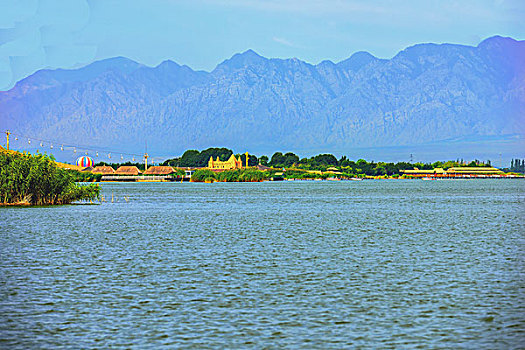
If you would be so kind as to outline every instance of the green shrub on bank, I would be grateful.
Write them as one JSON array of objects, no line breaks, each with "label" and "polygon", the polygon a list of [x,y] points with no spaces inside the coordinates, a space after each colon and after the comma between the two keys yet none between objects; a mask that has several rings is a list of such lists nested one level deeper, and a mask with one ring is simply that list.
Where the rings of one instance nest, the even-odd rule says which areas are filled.
[{"label": "green shrub on bank", "polygon": [[256,182],[261,181],[267,178],[269,174],[267,172],[261,171],[254,169],[244,169],[228,170],[221,172],[217,172],[217,173],[207,169],[197,170],[192,176],[191,179],[194,182],[203,182],[213,180],[221,182]]},{"label": "green shrub on bank", "polygon": [[240,172],[239,176],[239,181],[244,182],[258,182],[263,180],[267,177],[267,173],[265,172],[253,169],[243,169],[238,171]]},{"label": "green shrub on bank", "polygon": [[176,172],[169,175],[170,176],[174,178],[180,178],[185,176],[185,171],[181,169],[176,168],[175,171]]},{"label": "green shrub on bank", "polygon": [[58,168],[56,164],[47,155],[37,154],[37,155],[2,152],[0,155],[0,202],[4,204],[18,204],[45,205],[68,204],[74,201],[87,200],[92,200],[99,197],[100,188],[96,184],[84,185],[75,184],[75,176],[70,171]]},{"label": "green shrub on bank", "polygon": [[69,170],[69,171],[73,177],[75,182],[99,182],[101,179],[103,175],[101,174],[94,174],[90,172],[82,172],[74,170]]},{"label": "green shrub on bank", "polygon": [[215,173],[213,171],[206,169],[201,169],[194,172],[194,173],[191,177],[191,181],[196,182],[203,182],[207,179],[216,179]]},{"label": "green shrub on bank", "polygon": [[312,172],[308,172],[303,170],[295,169],[288,169],[284,174],[284,178],[289,179],[302,179],[300,180],[307,179],[325,179],[333,175],[324,173]]},{"label": "green shrub on bank", "polygon": [[217,181],[224,182],[238,182],[240,173],[238,170],[228,170],[223,172],[217,173]]}]

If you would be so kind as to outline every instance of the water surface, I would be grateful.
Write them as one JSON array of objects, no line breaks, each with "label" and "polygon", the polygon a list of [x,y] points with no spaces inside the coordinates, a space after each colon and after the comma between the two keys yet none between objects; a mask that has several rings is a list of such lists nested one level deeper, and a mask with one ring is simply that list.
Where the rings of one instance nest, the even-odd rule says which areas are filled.
[{"label": "water surface", "polygon": [[160,347],[201,348],[521,348],[525,342],[525,318],[524,245],[525,180],[485,180],[415,181],[308,182],[212,184],[169,183],[102,183],[105,199],[116,198],[116,203],[34,208],[0,208],[0,348],[156,348]]}]

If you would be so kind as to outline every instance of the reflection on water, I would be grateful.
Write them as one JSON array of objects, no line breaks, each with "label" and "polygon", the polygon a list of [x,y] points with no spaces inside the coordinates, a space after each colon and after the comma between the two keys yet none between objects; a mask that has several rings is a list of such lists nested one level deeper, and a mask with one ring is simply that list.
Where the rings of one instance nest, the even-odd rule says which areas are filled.
[{"label": "reflection on water", "polygon": [[208,184],[172,183],[102,183],[106,199],[113,193],[118,201],[95,206],[72,206],[37,208],[0,208],[0,348],[136,348],[168,346],[211,348],[335,348],[355,347],[430,348],[518,348],[525,343],[524,223],[525,181],[513,180],[439,181],[398,181]]}]

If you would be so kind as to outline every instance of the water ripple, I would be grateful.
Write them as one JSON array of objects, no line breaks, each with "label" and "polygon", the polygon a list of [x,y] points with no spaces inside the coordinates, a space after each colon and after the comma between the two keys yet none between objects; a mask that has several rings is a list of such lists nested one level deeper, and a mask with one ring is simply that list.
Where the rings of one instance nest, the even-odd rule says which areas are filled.
[{"label": "water ripple", "polygon": [[182,183],[103,184],[105,195],[129,196],[131,200],[92,206],[73,206],[38,208],[0,208],[0,348],[217,348],[522,348],[525,343],[524,223],[525,182],[517,180],[481,180],[477,181],[375,181],[329,183],[195,184]]}]

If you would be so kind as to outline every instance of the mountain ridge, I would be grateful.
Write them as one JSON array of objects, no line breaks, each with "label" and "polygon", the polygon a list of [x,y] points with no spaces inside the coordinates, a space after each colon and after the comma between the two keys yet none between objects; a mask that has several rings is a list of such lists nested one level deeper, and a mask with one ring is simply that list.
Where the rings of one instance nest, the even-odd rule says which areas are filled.
[{"label": "mountain ridge", "polygon": [[449,139],[500,135],[525,134],[523,119],[525,102],[525,70],[518,63],[525,60],[525,42],[503,37],[486,38],[477,47],[453,44],[419,44],[408,47],[390,59],[377,58],[367,52],[358,52],[337,63],[327,60],[314,65],[295,58],[283,59],[266,58],[251,50],[236,54],[220,63],[211,72],[197,71],[168,59],[153,68],[122,57],[98,61],[84,67],[72,70],[42,70],[18,82],[12,89],[0,93],[0,119],[5,128],[27,134],[104,147],[126,146],[135,151],[144,141],[160,152],[177,154],[185,149],[219,146],[265,152],[271,149],[287,149],[306,152],[315,149],[353,149],[357,147],[380,147],[415,145]]}]

